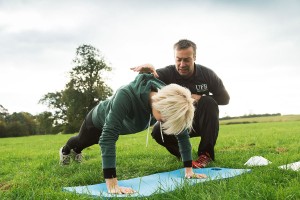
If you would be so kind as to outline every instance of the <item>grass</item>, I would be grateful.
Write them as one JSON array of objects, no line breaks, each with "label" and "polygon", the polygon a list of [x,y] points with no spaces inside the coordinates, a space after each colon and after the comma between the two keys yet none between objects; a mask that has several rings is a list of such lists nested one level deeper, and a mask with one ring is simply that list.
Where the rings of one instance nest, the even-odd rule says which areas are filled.
[{"label": "grass", "polygon": [[258,117],[240,118],[224,120],[221,120],[220,123],[221,125],[238,124],[256,123],[269,122],[277,122],[294,121],[300,121],[300,115],[284,115],[282,116],[270,116]]},{"label": "grass", "polygon": [[[190,186],[186,185],[172,192],[154,195],[143,199],[247,199],[300,199],[300,172],[277,169],[279,165],[300,161],[300,121],[294,117],[282,119],[271,117],[267,120],[261,121],[257,117],[254,123],[225,125],[221,125],[219,136],[216,147],[216,161],[209,166],[236,168],[245,168],[244,163],[251,157],[257,155],[263,156],[273,163],[263,167],[252,167],[252,172],[226,180],[212,181]],[[61,191],[63,186],[72,186],[94,184],[104,181],[101,166],[100,147],[96,145],[84,150],[85,161],[81,164],[73,163],[69,166],[62,167],[58,163],[58,151],[71,135],[45,135],[41,136],[34,136],[14,138],[0,138],[0,199],[94,199],[88,196],[80,195]],[[149,137],[149,144],[146,148],[146,131],[136,134],[121,136],[117,144],[117,151],[118,175],[120,180],[166,171],[182,168],[182,163],[178,161]],[[200,138],[192,138],[193,155],[196,159],[196,150]]]}]

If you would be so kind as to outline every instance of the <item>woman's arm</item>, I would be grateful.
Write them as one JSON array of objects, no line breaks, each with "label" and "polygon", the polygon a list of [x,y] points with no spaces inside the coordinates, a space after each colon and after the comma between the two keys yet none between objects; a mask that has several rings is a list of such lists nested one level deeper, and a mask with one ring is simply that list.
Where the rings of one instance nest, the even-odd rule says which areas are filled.
[{"label": "woman's arm", "polygon": [[192,155],[190,139],[190,138],[186,129],[185,131],[181,133],[176,136],[178,141],[180,154],[185,166],[185,178],[206,178],[208,177],[204,174],[198,174],[194,173],[192,167],[191,168],[192,160]]},{"label": "woman's arm", "polygon": [[102,166],[108,192],[114,194],[130,194],[135,192],[132,188],[119,187],[117,179],[116,168],[116,142],[118,139],[120,131],[122,126],[122,122],[130,111],[130,109],[128,106],[129,98],[123,90],[119,90],[113,98],[108,106],[110,106],[109,111],[105,119],[105,123],[103,127],[102,134],[100,138],[99,143],[101,148],[102,160]]}]

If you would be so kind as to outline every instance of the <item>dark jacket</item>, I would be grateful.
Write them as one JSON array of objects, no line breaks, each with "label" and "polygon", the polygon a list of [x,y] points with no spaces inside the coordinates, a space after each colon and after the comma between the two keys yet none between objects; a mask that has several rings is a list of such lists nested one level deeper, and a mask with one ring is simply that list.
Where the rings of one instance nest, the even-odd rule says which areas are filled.
[{"label": "dark jacket", "polygon": [[192,94],[205,95],[210,96],[220,105],[225,105],[229,103],[230,98],[228,93],[225,88],[221,79],[210,69],[199,64],[195,64],[195,70],[193,76],[187,79],[183,78],[177,71],[175,65],[171,65],[164,68],[157,69],[156,71],[159,75],[158,79],[159,79],[168,85],[171,83],[175,83],[187,88],[191,91]]}]

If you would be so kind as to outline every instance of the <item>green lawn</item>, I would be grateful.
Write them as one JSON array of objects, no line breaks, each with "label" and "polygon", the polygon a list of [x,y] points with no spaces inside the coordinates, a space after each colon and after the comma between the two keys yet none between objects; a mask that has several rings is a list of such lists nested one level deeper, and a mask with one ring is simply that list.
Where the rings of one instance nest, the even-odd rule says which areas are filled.
[{"label": "green lawn", "polygon": [[[254,123],[226,125],[221,125],[219,136],[216,147],[216,161],[209,166],[237,168],[245,168],[244,163],[251,157],[257,155],[262,156],[270,160],[272,164],[261,167],[252,167],[252,172],[226,180],[212,181],[191,186],[184,185],[183,187],[172,192],[154,195],[146,199],[250,199],[300,199],[300,172],[277,169],[279,165],[300,161],[300,121],[294,118],[287,120],[276,120],[272,117],[265,121]],[[0,199],[94,199],[88,196],[83,196],[61,191],[62,187],[92,184],[104,182],[101,167],[100,147],[96,145],[84,150],[84,162],[80,164],[73,163],[69,166],[60,166],[58,162],[58,150],[71,135],[45,135],[14,138],[0,138]],[[166,171],[182,168],[182,163],[178,161],[165,150],[149,138],[149,144],[146,148],[146,131],[136,134],[121,136],[117,144],[117,158],[118,176],[120,180]],[[200,138],[192,138],[193,155],[196,159],[196,150]]]}]

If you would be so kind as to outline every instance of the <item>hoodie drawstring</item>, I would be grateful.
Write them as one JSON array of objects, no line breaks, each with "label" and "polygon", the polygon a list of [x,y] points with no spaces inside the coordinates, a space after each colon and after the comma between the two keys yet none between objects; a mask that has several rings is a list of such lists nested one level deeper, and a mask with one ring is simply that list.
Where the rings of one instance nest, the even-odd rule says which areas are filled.
[{"label": "hoodie drawstring", "polygon": [[[148,141],[150,129],[151,119],[152,115],[150,114],[149,122],[148,123],[148,127],[146,139],[146,147],[148,147]],[[162,129],[162,125],[160,121],[160,130],[162,141],[164,142],[163,132]]]},{"label": "hoodie drawstring", "polygon": [[164,144],[164,137],[163,136],[162,125],[160,121],[160,129],[161,137]]},{"label": "hoodie drawstring", "polygon": [[150,129],[151,119],[152,115],[150,113],[150,116],[148,124],[148,129],[146,139],[146,147],[148,147],[148,141]]}]

